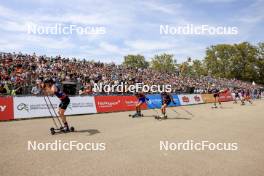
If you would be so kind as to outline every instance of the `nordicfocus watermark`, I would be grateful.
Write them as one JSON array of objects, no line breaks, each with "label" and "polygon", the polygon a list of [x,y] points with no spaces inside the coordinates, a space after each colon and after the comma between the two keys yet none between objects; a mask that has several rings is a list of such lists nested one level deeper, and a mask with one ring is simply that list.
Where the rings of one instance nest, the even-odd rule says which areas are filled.
[{"label": "nordicfocus watermark", "polygon": [[117,85],[107,85],[100,83],[99,84],[95,83],[92,89],[93,92],[100,92],[113,93],[132,92],[143,92],[148,93],[146,92],[160,93],[165,91],[167,92],[171,92],[172,90],[172,86],[168,84],[166,85],[146,85],[142,83],[138,83],[130,85],[126,83],[121,83]]},{"label": "nordicfocus watermark", "polygon": [[52,142],[46,142],[46,143],[34,141],[28,141],[27,150],[30,151],[74,151],[72,150],[79,151],[105,151],[106,149],[106,144],[104,143],[89,143],[91,142],[85,143],[81,143],[77,141],[62,142],[61,140],[56,140]]},{"label": "nordicfocus watermark", "polygon": [[176,26],[164,25],[160,25],[160,35],[236,35],[240,32],[238,32],[238,28],[234,26],[216,26],[204,25],[200,25],[186,24],[188,25]]},{"label": "nordicfocus watermark", "polygon": [[188,140],[184,142],[174,142],[164,141],[160,141],[160,150],[163,151],[163,150],[168,151],[208,151],[237,151],[238,149],[238,143],[215,143],[208,141],[206,141],[196,142],[192,140]]},{"label": "nordicfocus watermark", "polygon": [[27,32],[28,34],[39,35],[70,35],[74,34],[83,35],[102,35],[106,33],[106,28],[103,26],[82,26],[71,24],[68,25],[62,24],[46,25],[40,25],[32,24],[28,24],[27,27]]}]

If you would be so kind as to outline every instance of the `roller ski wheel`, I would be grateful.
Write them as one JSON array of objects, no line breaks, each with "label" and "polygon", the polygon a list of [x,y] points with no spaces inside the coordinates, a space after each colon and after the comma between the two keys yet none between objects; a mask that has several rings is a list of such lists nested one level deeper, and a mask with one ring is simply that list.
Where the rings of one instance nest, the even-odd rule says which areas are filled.
[{"label": "roller ski wheel", "polygon": [[70,132],[74,132],[75,130],[76,129],[72,126],[71,128],[70,126]]},{"label": "roller ski wheel", "polygon": [[130,115],[128,116],[133,118],[137,115],[135,114],[129,114]]},{"label": "roller ski wheel", "polygon": [[217,109],[219,107],[215,106],[210,107],[212,108],[215,109],[213,108]]},{"label": "roller ski wheel", "polygon": [[63,129],[64,134],[65,133],[74,132],[75,130],[75,128],[73,126],[69,128],[65,127]]},{"label": "roller ski wheel", "polygon": [[71,132],[71,129],[69,128],[64,127],[64,128],[62,132],[67,133]]},{"label": "roller ski wheel", "polygon": [[56,133],[54,128],[52,128],[54,127],[50,128],[50,131],[53,136],[55,133]]},{"label": "roller ski wheel", "polygon": [[167,115],[163,116],[162,117],[161,115],[160,120],[166,120],[167,119]]},{"label": "roller ski wheel", "polygon": [[162,120],[165,119],[163,120],[167,119],[167,116],[162,117],[160,116],[155,116],[154,115],[155,119],[160,120]]},{"label": "roller ski wheel", "polygon": [[57,128],[52,128],[54,127],[50,128],[50,133],[53,135],[57,133],[64,132],[64,131],[63,127]]},{"label": "roller ski wheel", "polygon": [[160,118],[160,116],[154,116],[155,119],[159,120]]}]

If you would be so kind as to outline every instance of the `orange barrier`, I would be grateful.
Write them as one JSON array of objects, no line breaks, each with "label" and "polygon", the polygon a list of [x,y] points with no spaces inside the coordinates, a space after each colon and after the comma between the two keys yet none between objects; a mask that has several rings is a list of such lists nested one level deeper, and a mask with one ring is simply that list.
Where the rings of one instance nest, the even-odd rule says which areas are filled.
[{"label": "orange barrier", "polygon": [[205,104],[206,103],[213,103],[215,99],[214,98],[213,94],[201,94],[202,98]]}]

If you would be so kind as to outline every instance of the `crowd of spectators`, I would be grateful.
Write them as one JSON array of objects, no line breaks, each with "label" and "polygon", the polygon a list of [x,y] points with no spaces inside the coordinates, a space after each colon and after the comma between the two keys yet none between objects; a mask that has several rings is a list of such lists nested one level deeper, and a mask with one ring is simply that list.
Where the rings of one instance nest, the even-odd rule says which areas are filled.
[{"label": "crowd of spectators", "polygon": [[121,65],[117,65],[113,63],[104,63],[84,60],[80,60],[75,58],[63,58],[59,56],[55,57],[39,56],[33,54],[31,55],[19,53],[0,53],[0,94],[19,95],[23,95],[30,94],[37,95],[41,94],[40,84],[42,80],[49,79],[53,79],[59,87],[64,82],[71,82],[76,83],[77,89],[75,94],[93,94],[91,88],[96,83],[101,83],[104,85],[117,85],[121,83],[126,83],[130,85],[137,83],[142,83],[145,85],[160,85],[171,84],[173,92],[182,93],[187,93],[191,88],[194,93],[207,93],[211,91],[212,86],[216,87],[220,89],[228,87],[231,88],[258,88],[261,86],[246,82],[245,82],[234,79],[229,80],[224,78],[215,78],[208,76],[192,77],[182,76],[178,73],[162,73],[149,68],[141,69],[143,68],[131,68]]}]

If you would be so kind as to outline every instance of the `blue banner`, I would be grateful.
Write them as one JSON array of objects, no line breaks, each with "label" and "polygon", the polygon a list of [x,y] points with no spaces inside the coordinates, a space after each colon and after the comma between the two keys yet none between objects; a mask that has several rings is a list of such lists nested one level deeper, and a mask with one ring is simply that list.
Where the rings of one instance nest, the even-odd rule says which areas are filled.
[{"label": "blue banner", "polygon": [[[149,95],[146,95],[147,98],[149,98],[149,102],[147,104],[149,109],[161,108],[162,103],[161,100],[161,95],[159,94],[153,94]],[[172,103],[168,106],[171,107],[176,106],[180,106],[180,102],[178,96],[176,95],[172,95],[174,100],[175,104]]]},{"label": "blue banner", "polygon": [[181,106],[181,105],[178,95],[174,94],[176,95],[172,95],[174,100],[175,104],[172,103],[168,106]]},{"label": "blue banner", "polygon": [[151,109],[160,108],[161,106],[161,98],[160,94],[154,94],[150,95],[146,95],[147,98],[149,98],[149,102],[147,104],[149,109]]}]

